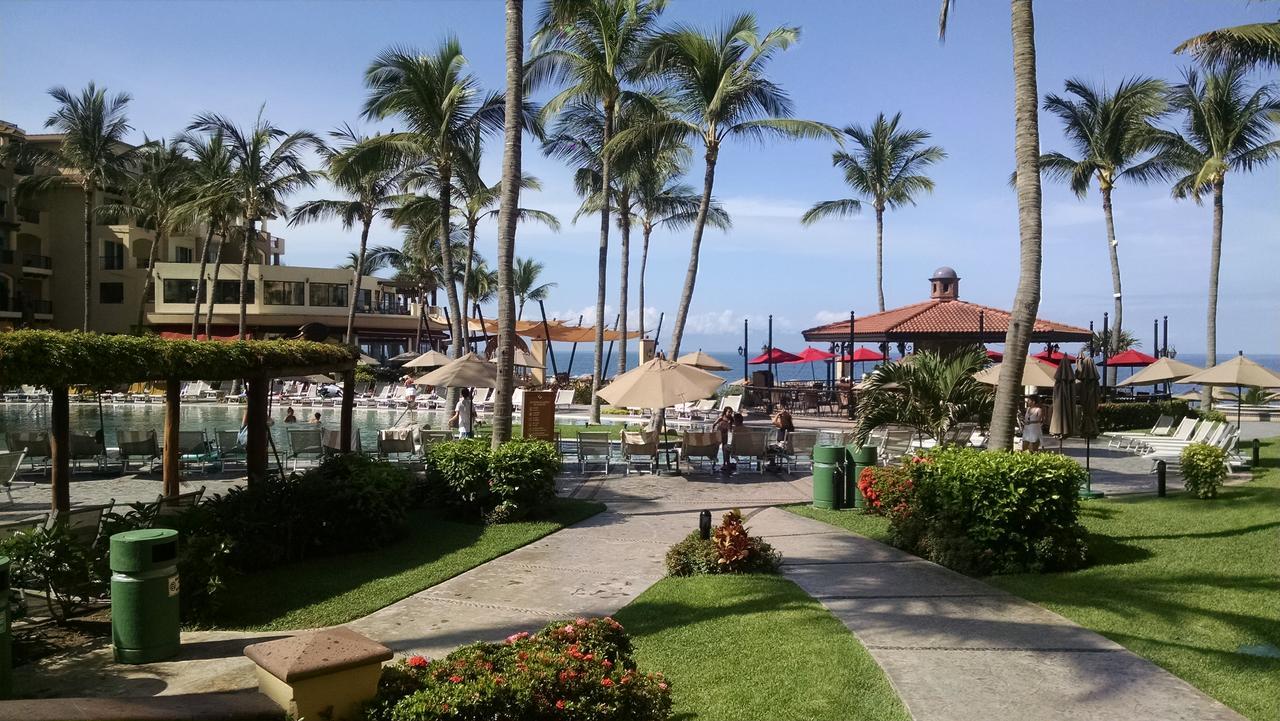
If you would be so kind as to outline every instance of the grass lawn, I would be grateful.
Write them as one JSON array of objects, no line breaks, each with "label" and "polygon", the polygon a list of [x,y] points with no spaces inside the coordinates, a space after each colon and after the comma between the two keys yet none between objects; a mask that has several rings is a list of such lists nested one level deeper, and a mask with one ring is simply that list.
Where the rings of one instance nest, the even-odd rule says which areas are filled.
[{"label": "grass lawn", "polygon": [[334,557],[314,559],[232,579],[229,584],[219,627],[258,630],[281,630],[327,626],[354,620],[534,541],[564,527],[604,510],[604,504],[560,498],[550,518],[489,526],[461,523],[422,511],[411,513],[409,535],[397,544],[377,550]]},{"label": "grass lawn", "polygon": [[767,720],[844,721],[910,719],[880,668],[850,632],[840,622],[792,582],[777,576],[707,576],[663,579],[615,615],[632,636],[641,670],[664,672],[672,684],[676,718],[685,721]]},{"label": "grass lawn", "polygon": [[[1264,443],[1261,470],[1246,486],[1224,488],[1217,500],[1203,501],[1171,489],[1169,498],[1142,495],[1083,502],[1081,519],[1089,531],[1093,566],[1081,571],[1061,574],[996,576],[986,581],[1037,603],[1108,637],[1161,666],[1255,721],[1280,719],[1280,659],[1240,653],[1242,647],[1269,647],[1280,655],[1280,493],[1280,439]],[[795,505],[786,509],[882,541],[887,538],[887,521],[855,511],[820,511]]]}]

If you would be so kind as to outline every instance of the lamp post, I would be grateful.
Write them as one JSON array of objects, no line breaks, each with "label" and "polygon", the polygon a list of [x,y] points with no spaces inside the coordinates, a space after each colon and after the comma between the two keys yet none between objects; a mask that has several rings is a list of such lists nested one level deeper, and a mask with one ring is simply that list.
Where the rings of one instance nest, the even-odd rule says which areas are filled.
[{"label": "lamp post", "polygon": [[855,312],[851,310],[849,316],[848,363],[849,389],[849,396],[847,413],[849,420],[854,420],[856,415],[855,402],[855,396],[853,386],[853,355],[855,347]]}]

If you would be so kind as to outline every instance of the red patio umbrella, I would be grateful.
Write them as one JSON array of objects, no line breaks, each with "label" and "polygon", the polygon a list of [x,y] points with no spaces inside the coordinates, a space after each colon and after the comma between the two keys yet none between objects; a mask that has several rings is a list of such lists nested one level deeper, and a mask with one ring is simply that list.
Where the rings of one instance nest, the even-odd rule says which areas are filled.
[{"label": "red patio umbrella", "polygon": [[1075,362],[1075,356],[1055,350],[1051,352],[1045,350],[1030,357],[1056,365],[1064,359],[1070,362]]},{"label": "red patio umbrella", "polygon": [[749,364],[755,365],[772,364],[788,363],[800,360],[799,356],[777,348],[772,348],[766,353],[760,355],[749,361]]},{"label": "red patio umbrella", "polygon": [[1115,367],[1144,367],[1156,362],[1158,359],[1154,357],[1133,349],[1122,352],[1108,359],[1104,365]]},{"label": "red patio umbrella", "polygon": [[985,351],[988,359],[998,363],[1003,361],[1003,353],[987,349]]},{"label": "red patio umbrella", "polygon": [[[865,347],[858,347],[853,351],[852,358],[852,362],[858,363],[865,362],[877,362],[887,360],[883,354]],[[843,362],[850,362],[850,355],[846,353],[839,359]]]},{"label": "red patio umbrella", "polygon": [[801,353],[796,356],[796,360],[788,361],[791,363],[809,363],[819,361],[825,361],[834,358],[834,354],[812,347],[806,347]]}]

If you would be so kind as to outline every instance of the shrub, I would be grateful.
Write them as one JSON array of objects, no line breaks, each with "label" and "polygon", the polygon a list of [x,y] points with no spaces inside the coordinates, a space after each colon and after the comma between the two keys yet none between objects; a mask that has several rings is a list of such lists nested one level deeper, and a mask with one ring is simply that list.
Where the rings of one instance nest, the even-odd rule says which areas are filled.
[{"label": "shrub", "polygon": [[907,511],[904,506],[909,498],[913,483],[910,473],[902,466],[870,466],[864,468],[858,479],[858,487],[865,501],[864,510],[868,513],[876,515],[889,515],[890,511],[900,513]]},{"label": "shrub", "polygon": [[470,511],[478,515],[488,503],[490,490],[490,455],[489,444],[482,441],[465,439],[434,443],[427,448],[425,455],[427,481],[435,499],[451,507]]},{"label": "shrub", "polygon": [[520,519],[549,506],[555,498],[555,479],[562,469],[561,456],[554,443],[537,440],[514,440],[503,444],[490,453],[491,494],[496,503],[488,515],[491,522],[506,522]]},{"label": "shrub", "polygon": [[781,564],[781,554],[760,537],[753,537],[748,534],[739,511],[734,510],[725,514],[720,525],[714,529],[710,539],[702,539],[698,532],[693,533],[670,548],[665,559],[669,575],[680,576],[737,573],[777,573]]},{"label": "shrub", "polygon": [[1194,415],[1202,420],[1218,422],[1225,422],[1228,420],[1226,415],[1223,411],[1217,410],[1198,410],[1193,412]]},{"label": "shrub", "polygon": [[1187,490],[1202,499],[1216,498],[1219,488],[1225,480],[1228,473],[1227,454],[1223,449],[1203,443],[1195,443],[1184,448],[1180,455],[1181,470]]},{"label": "shrub", "polygon": [[1097,419],[1099,432],[1105,432],[1138,428],[1145,429],[1154,426],[1161,415],[1171,415],[1176,421],[1193,414],[1187,402],[1177,399],[1152,403],[1104,403],[1099,405]]},{"label": "shrub", "polygon": [[436,662],[416,655],[383,670],[377,697],[365,708],[369,721],[428,721],[436,719],[517,719],[535,721],[557,719],[601,721],[661,721],[671,716],[670,688],[661,674],[643,674],[636,668],[629,637],[615,619],[581,619],[551,623],[536,634],[518,633],[501,644],[477,643],[465,646]]},{"label": "shrub", "polygon": [[887,510],[893,544],[958,571],[973,574],[1056,571],[1081,567],[1086,557],[1085,530],[1078,520],[1078,490],[1086,479],[1086,472],[1075,460],[1052,454],[1030,453],[994,453],[966,448],[945,448],[931,451],[926,457],[905,462],[912,481],[897,504]]},{"label": "shrub", "polygon": [[100,574],[93,549],[75,538],[62,523],[49,528],[40,528],[16,533],[0,542],[0,555],[10,557],[11,586],[40,591],[47,594],[49,612],[56,621],[64,621],[94,597],[101,595],[106,589],[106,577]]}]

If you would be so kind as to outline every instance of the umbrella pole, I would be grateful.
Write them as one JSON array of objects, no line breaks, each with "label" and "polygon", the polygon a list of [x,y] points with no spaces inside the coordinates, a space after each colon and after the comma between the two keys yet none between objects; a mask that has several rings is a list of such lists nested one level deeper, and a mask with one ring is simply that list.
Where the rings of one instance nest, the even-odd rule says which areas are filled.
[{"label": "umbrella pole", "polygon": [[542,321],[546,347],[546,355],[550,358],[553,372],[553,381],[558,375],[558,370],[549,332],[549,328],[545,311],[544,301],[538,300]]}]

